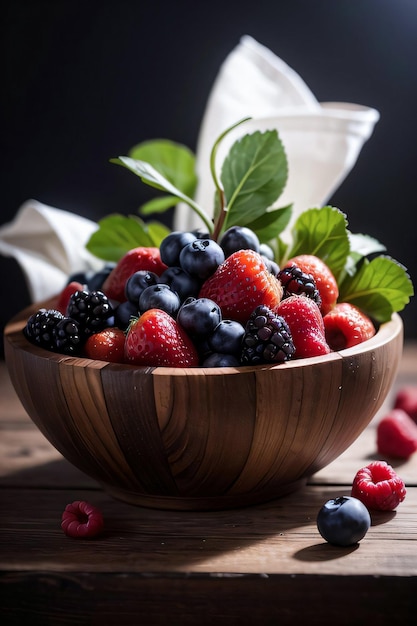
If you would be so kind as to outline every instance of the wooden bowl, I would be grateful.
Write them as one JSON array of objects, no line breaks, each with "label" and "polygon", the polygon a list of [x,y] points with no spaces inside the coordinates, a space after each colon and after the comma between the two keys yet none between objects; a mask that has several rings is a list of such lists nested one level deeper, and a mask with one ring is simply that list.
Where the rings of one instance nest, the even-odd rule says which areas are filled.
[{"label": "wooden bowl", "polygon": [[321,357],[296,360],[281,365],[231,368],[158,368],[121,365],[51,353],[29,343],[21,332],[27,319],[37,307],[30,307],[14,318],[5,328],[5,356],[12,382],[26,411],[43,434],[67,460],[101,484],[112,496],[132,504],[167,509],[198,510],[223,509],[250,505],[282,496],[302,486],[310,476],[337,458],[363,431],[384,401],[394,380],[402,353],[403,327],[401,319],[396,313],[390,322],[383,324],[373,338],[353,348]]}]

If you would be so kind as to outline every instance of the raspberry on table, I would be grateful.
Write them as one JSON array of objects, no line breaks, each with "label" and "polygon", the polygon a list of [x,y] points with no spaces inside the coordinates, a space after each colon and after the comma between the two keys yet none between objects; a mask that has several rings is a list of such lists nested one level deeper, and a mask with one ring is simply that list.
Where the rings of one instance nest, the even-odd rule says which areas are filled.
[{"label": "raspberry on table", "polygon": [[85,501],[75,501],[66,506],[62,516],[61,527],[67,536],[74,538],[92,538],[97,536],[103,530],[104,522],[101,511],[96,507]]},{"label": "raspberry on table", "polygon": [[395,398],[394,409],[403,409],[417,424],[417,384],[410,384],[404,386],[399,389]]},{"label": "raspberry on table", "polygon": [[378,454],[394,458],[407,458],[417,451],[417,423],[402,409],[397,408],[390,411],[382,417],[377,427],[377,444]]},{"label": "raspberry on table", "polygon": [[384,461],[375,461],[360,469],[356,474],[353,481],[351,495],[362,501],[368,509],[384,511],[393,511],[405,498],[406,494],[406,490],[404,482],[391,466]]}]

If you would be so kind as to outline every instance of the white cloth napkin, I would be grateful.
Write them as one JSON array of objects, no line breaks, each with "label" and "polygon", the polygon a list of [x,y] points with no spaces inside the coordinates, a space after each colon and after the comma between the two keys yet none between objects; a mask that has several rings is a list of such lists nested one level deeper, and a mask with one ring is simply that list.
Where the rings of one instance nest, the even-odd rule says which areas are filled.
[{"label": "white cloth napkin", "polygon": [[[375,109],[353,104],[339,103],[319,103],[299,75],[283,61],[249,36],[243,36],[237,46],[224,61],[209,97],[198,137],[196,163],[199,182],[196,200],[209,213],[213,210],[214,186],[210,173],[209,158],[213,143],[224,130],[245,117],[253,118],[229,134],[219,149],[216,167],[220,167],[232,143],[242,135],[259,130],[277,129],[286,149],[289,166],[289,177],[284,193],[278,200],[277,206],[294,205],[293,220],[300,211],[324,204],[352,169],[364,143],[370,136],[379,117]],[[22,205],[13,221],[0,227],[0,254],[16,258],[26,277],[32,301],[38,301],[56,294],[66,283],[68,276],[76,272],[101,269],[103,263],[88,253],[84,246],[98,225],[77,215],[48,206],[30,199]],[[181,204],[176,208],[173,227],[180,230],[191,229],[202,225],[199,219],[187,206]]]},{"label": "white cloth napkin", "polygon": [[[219,171],[222,163],[233,142],[243,135],[259,130],[277,129],[287,153],[289,172],[286,188],[275,205],[282,206],[292,203],[294,207],[292,223],[301,211],[325,204],[353,167],[364,143],[371,135],[380,115],[375,109],[351,103],[319,103],[301,77],[281,59],[251,37],[245,35],[225,60],[213,85],[204,114],[197,144],[197,170],[199,181],[196,199],[209,213],[212,209],[215,188],[210,174],[209,165],[210,152],[215,141],[222,132],[243,118],[251,116],[251,120],[239,126],[226,137],[218,151],[216,167]],[[174,227],[180,230],[190,229],[202,225],[198,217],[181,203],[176,210]]]},{"label": "white cloth napkin", "polygon": [[20,207],[13,221],[0,227],[0,253],[8,257],[14,257],[20,265],[25,276],[32,301],[36,302],[51,297],[59,292],[65,285],[69,276],[75,272],[98,271],[104,264],[86,250],[85,246],[90,236],[97,228],[97,223],[72,213],[45,205],[35,200],[28,200]]}]

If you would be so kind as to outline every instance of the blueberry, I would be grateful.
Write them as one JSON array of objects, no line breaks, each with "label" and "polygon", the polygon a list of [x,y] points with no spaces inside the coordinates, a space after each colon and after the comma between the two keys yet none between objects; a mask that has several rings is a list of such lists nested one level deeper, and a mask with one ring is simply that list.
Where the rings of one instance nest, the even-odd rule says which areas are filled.
[{"label": "blueberry", "polygon": [[239,361],[235,355],[216,353],[212,353],[202,362],[202,367],[236,367],[241,365]]},{"label": "blueberry", "polygon": [[207,229],[203,228],[198,228],[191,231],[195,236],[196,239],[210,239],[210,234]]},{"label": "blueberry", "polygon": [[265,243],[261,243],[259,247],[259,253],[270,260],[274,261],[275,257],[273,250],[269,245]]},{"label": "blueberry", "polygon": [[163,284],[158,284],[156,285],[152,285],[144,289],[139,298],[139,311],[142,313],[150,309],[155,308],[163,310],[174,318],[176,318],[179,309],[181,305],[179,295],[170,289],[169,285]]},{"label": "blueberry", "polygon": [[114,263],[107,263],[101,270],[87,274],[87,281],[86,283],[89,289],[92,291],[101,289],[103,285],[105,280],[114,268],[116,264]]},{"label": "blueberry", "polygon": [[182,248],[196,239],[196,235],[190,232],[174,231],[169,234],[161,241],[159,251],[160,249],[160,257],[163,263],[168,266],[179,266],[179,256]]},{"label": "blueberry", "polygon": [[85,272],[74,273],[69,277],[68,282],[76,281],[84,285],[86,285],[89,290],[92,291],[101,289],[104,282],[107,277],[113,269],[115,267],[115,263],[109,263],[111,262],[105,264],[101,270],[97,271],[92,270]]},{"label": "blueberry", "polygon": [[139,270],[130,276],[125,283],[125,297],[131,302],[138,305],[139,297],[146,287],[157,284],[159,282],[159,278],[157,274],[151,271],[143,270]]},{"label": "blueberry", "polygon": [[210,334],[221,321],[221,312],[220,308],[213,300],[206,298],[196,298],[190,297],[185,300],[178,313],[177,320],[187,333],[192,336],[204,336]]},{"label": "blueberry", "polygon": [[245,249],[250,249],[259,252],[260,246],[259,238],[257,237],[256,233],[247,227],[237,226],[232,226],[224,232],[219,242],[219,243],[223,250],[226,258],[238,250]]},{"label": "blueberry", "polygon": [[262,255],[263,260],[268,270],[272,275],[277,276],[279,275],[280,269],[277,263],[267,257]]},{"label": "blueberry", "polygon": [[222,320],[214,329],[210,336],[208,338],[208,344],[211,350],[211,351],[223,354],[240,355],[242,344],[242,340],[245,333],[245,328],[239,322],[232,320]]},{"label": "blueberry", "polygon": [[201,286],[201,281],[197,278],[192,276],[179,267],[172,266],[167,268],[161,275],[159,278],[159,283],[164,283],[169,285],[173,291],[177,293],[182,302],[189,296],[197,297]]},{"label": "blueberry", "polygon": [[133,317],[134,318],[138,318],[139,314],[138,304],[135,304],[127,300],[127,301],[120,303],[115,310],[115,326],[123,330],[127,329]]},{"label": "blueberry", "polygon": [[327,501],[322,507],[318,513],[317,518],[317,527],[323,539],[332,544],[339,546],[350,546],[355,544],[361,540],[367,532],[371,524],[370,514],[365,505],[359,500],[350,496],[341,496]]},{"label": "blueberry", "polygon": [[179,259],[179,263],[182,268],[191,275],[196,277],[203,281],[213,274],[219,265],[224,261],[225,257],[223,250],[214,240],[208,239],[197,239],[184,247],[181,251]]}]

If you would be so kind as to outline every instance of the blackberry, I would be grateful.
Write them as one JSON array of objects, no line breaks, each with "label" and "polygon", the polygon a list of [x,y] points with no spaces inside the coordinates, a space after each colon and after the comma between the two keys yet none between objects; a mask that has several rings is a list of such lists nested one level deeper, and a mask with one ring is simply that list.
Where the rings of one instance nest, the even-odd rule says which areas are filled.
[{"label": "blackberry", "polygon": [[70,298],[67,308],[66,315],[76,321],[79,325],[82,333],[87,337],[105,328],[114,324],[114,310],[107,296],[100,290],[89,291],[85,290],[77,290]]},{"label": "blackberry", "polygon": [[246,325],[245,332],[242,343],[241,363],[244,365],[253,365],[269,363],[279,363],[289,360],[295,352],[295,348],[289,327],[283,318],[273,312],[270,308],[265,305],[260,305],[252,313]]},{"label": "blackberry", "polygon": [[35,344],[46,350],[54,350],[55,346],[54,331],[55,326],[64,318],[63,314],[53,309],[40,309],[29,317],[23,330],[23,333],[30,342]]},{"label": "blackberry", "polygon": [[79,325],[76,321],[65,316],[60,312],[54,309],[44,309],[42,308],[30,316],[23,331],[27,339],[33,343],[41,347],[50,351],[71,355],[76,355],[80,353],[83,342],[83,338],[80,329]]},{"label": "blackberry", "polygon": [[282,268],[278,273],[277,277],[281,282],[283,289],[283,298],[286,298],[292,295],[303,295],[313,300],[320,308],[321,304],[321,297],[314,278],[311,274],[303,272],[302,269],[295,264]]},{"label": "blackberry", "polygon": [[71,318],[64,316],[56,325],[53,330],[54,338],[54,351],[65,354],[75,356],[80,354],[84,341],[83,335],[79,323]]}]

